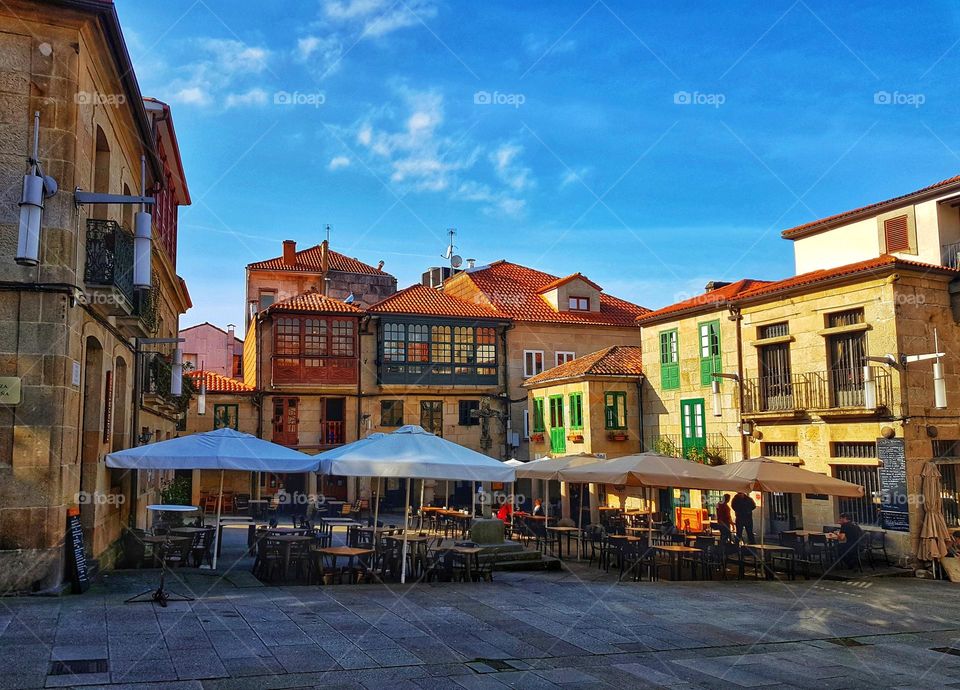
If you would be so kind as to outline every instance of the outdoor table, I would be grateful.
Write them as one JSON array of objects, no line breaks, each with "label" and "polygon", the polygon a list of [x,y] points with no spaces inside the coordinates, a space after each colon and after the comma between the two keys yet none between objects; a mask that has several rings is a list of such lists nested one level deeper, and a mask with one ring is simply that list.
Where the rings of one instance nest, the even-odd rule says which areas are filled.
[{"label": "outdoor table", "polygon": [[222,537],[223,526],[230,524],[243,524],[252,523],[253,519],[249,516],[221,516],[218,527],[217,538],[217,545],[216,554],[218,559],[221,555],[223,538]]},{"label": "outdoor table", "polygon": [[281,527],[276,527],[272,528],[267,528],[266,531],[268,535],[302,535],[310,531],[305,528]]},{"label": "outdoor table", "polygon": [[433,546],[430,550],[436,552],[451,552],[466,556],[465,562],[466,564],[466,574],[468,579],[472,581],[473,577],[473,567],[476,566],[479,570],[479,559],[478,557],[482,550],[480,547],[467,547],[466,546]]},{"label": "outdoor table", "polygon": [[825,534],[822,532],[813,531],[809,530],[798,529],[796,530],[788,530],[784,531],[784,534],[794,535],[800,538],[805,541],[808,541],[809,536],[814,535]]},{"label": "outdoor table", "polygon": [[[573,533],[578,533],[579,529],[575,527],[549,526],[545,530],[558,534],[558,556],[561,560],[563,557],[563,551],[561,538],[565,533],[567,544],[567,554],[570,555],[570,540]],[[578,559],[580,556],[580,543],[578,540]]]},{"label": "outdoor table", "polygon": [[264,505],[269,505],[269,500],[265,499],[250,499],[249,503],[251,507],[251,512],[254,517],[259,517],[263,514]]},{"label": "outdoor table", "polygon": [[173,533],[187,535],[192,535],[204,531],[209,528],[203,527],[183,526],[185,527],[180,527],[170,528],[170,532]]},{"label": "outdoor table", "polygon": [[345,527],[360,526],[363,524],[350,518],[327,518],[325,517],[320,520],[331,527]]},{"label": "outdoor table", "polygon": [[355,557],[367,555],[374,553],[373,549],[362,548],[343,546],[332,546],[312,550],[316,553],[333,557],[333,567],[336,568],[336,560],[339,556],[348,558],[348,568],[352,568]]},{"label": "outdoor table", "polygon": [[[772,559],[773,554],[782,553],[787,553],[794,554],[794,550],[791,547],[771,544],[745,544],[740,548],[753,552],[755,559],[759,553],[760,559],[763,564],[766,579],[771,580],[776,576],[769,562],[768,553]],[[794,569],[792,563],[788,574],[791,579],[794,577]],[[743,577],[743,561],[741,558],[740,569],[740,577]]]},{"label": "outdoor table", "polygon": [[[672,544],[654,547],[659,551],[665,553],[670,559],[671,579],[681,580],[680,555],[687,555],[702,554],[702,550],[695,548],[681,545]],[[694,566],[691,563],[691,579],[693,579]]]},{"label": "outdoor table", "polygon": [[269,536],[268,540],[274,542],[279,542],[283,548],[283,561],[281,577],[286,578],[291,555],[291,548],[293,543],[314,541],[311,535],[283,534],[281,535]]}]

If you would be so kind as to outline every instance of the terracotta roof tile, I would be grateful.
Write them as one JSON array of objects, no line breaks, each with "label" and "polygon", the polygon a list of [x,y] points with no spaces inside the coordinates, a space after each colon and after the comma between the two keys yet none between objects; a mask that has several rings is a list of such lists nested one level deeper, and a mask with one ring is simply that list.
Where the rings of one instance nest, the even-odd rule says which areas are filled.
[{"label": "terracotta roof tile", "polygon": [[642,376],[643,372],[642,367],[641,348],[637,346],[613,346],[577,358],[527,379],[523,385],[529,387],[553,381],[590,376]]},{"label": "terracotta roof tile", "polygon": [[744,292],[769,284],[770,281],[762,281],[750,279],[743,279],[682,301],[645,314],[636,319],[637,323],[646,323],[660,320],[664,317],[690,311],[706,311],[722,308]]},{"label": "terracotta roof tile", "polygon": [[539,293],[542,294],[575,280],[580,280],[597,290],[602,291],[601,287],[582,274],[578,272],[553,281],[543,286],[539,289]]},{"label": "terracotta roof tile", "polygon": [[314,291],[310,291],[272,304],[266,311],[326,313],[340,313],[361,314],[362,310],[343,301],[328,297]]},{"label": "terracotta roof tile", "polygon": [[[307,272],[320,272],[322,267],[321,260],[321,248],[319,244],[296,252],[296,262],[293,266],[285,264],[282,256],[263,261],[248,264],[247,269],[253,269]],[[332,250],[328,250],[328,263],[330,270],[360,274],[377,275],[391,275],[381,270],[353,258],[348,257]]]},{"label": "terracotta roof tile", "polygon": [[941,181],[934,184],[903,195],[847,211],[810,222],[782,231],[781,236],[787,239],[793,239],[807,235],[818,230],[832,227],[846,220],[851,220],[857,216],[866,215],[872,212],[880,212],[883,208],[896,206],[914,197],[927,195],[932,193],[941,192],[952,186],[960,187],[960,176],[955,176]]},{"label": "terracotta roof tile", "polygon": [[487,307],[451,296],[435,288],[414,284],[370,307],[367,311],[377,313],[410,314],[433,316],[443,316],[505,320],[505,316]]},{"label": "terracotta roof tile", "polygon": [[235,379],[229,378],[215,372],[200,370],[188,372],[187,375],[193,382],[198,391],[202,380],[206,385],[206,392],[211,393],[249,393],[254,391],[253,387],[247,385],[242,381]]},{"label": "terracotta roof tile", "polygon": [[648,312],[645,308],[605,294],[600,295],[601,308],[599,312],[587,311],[555,311],[540,293],[545,287],[559,280],[556,276],[505,261],[499,261],[487,266],[470,269],[451,280],[471,279],[497,310],[517,321],[536,322],[547,322],[601,326],[632,326],[637,317]]}]

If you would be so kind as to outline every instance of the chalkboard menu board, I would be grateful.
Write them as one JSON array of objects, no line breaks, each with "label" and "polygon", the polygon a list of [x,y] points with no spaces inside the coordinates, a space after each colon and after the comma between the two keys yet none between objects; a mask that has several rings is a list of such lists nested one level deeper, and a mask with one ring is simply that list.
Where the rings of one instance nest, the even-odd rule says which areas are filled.
[{"label": "chalkboard menu board", "polygon": [[891,439],[877,438],[877,452],[881,465],[879,469],[881,496],[881,526],[885,529],[904,532],[909,532],[909,507],[907,485],[905,450],[905,441],[896,437]]},{"label": "chalkboard menu board", "polygon": [[87,563],[85,556],[83,530],[80,520],[79,511],[69,511],[67,521],[67,534],[66,543],[73,593],[81,593],[86,591],[90,585]]}]

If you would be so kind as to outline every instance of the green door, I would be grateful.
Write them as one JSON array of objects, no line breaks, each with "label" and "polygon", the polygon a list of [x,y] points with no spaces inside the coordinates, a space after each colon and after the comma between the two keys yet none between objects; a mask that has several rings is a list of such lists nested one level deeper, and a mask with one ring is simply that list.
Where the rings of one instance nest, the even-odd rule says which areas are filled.
[{"label": "green door", "polygon": [[564,411],[563,395],[555,395],[549,397],[550,448],[551,446],[551,453],[565,453],[566,449],[565,440]]},{"label": "green door", "polygon": [[706,446],[705,418],[704,413],[704,399],[681,400],[682,448],[683,455],[689,458],[689,451],[693,450],[704,451]]}]

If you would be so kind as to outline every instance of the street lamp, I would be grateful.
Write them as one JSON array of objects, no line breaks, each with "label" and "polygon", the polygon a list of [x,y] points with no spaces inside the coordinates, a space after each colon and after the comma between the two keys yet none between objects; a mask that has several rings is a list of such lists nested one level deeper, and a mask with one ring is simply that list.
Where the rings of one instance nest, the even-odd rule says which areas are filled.
[{"label": "street lamp", "polygon": [[739,375],[714,372],[711,380],[713,417],[722,417],[722,401],[720,387],[720,379],[729,379],[739,384],[740,380]]},{"label": "street lamp", "polygon": [[946,354],[939,351],[937,330],[934,328],[934,352],[926,354],[908,355],[901,353],[897,355],[889,354],[881,357],[869,356],[864,357],[863,377],[864,405],[867,409],[875,409],[877,405],[877,388],[870,362],[880,363],[905,371],[908,364],[923,361],[934,360],[933,368],[934,400],[936,409],[946,409],[947,405],[945,380],[943,373],[943,366],[940,360]]},{"label": "street lamp", "polygon": [[19,218],[18,244],[15,259],[16,263],[25,266],[36,266],[39,262],[39,255],[41,224],[44,205],[44,200],[57,194],[58,186],[53,178],[44,174],[40,164],[38,150],[39,140],[40,114],[37,110],[34,114],[34,130],[32,154],[28,161],[29,170],[23,179]]}]

